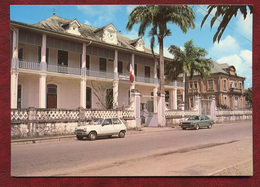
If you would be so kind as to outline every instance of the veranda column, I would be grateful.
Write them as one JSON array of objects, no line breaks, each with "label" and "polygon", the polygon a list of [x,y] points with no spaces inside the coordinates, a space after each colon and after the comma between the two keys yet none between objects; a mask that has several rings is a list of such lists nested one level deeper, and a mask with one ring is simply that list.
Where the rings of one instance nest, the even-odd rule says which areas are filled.
[{"label": "veranda column", "polygon": [[41,69],[42,71],[46,71],[47,70],[46,57],[46,41],[47,37],[46,34],[43,34],[42,39],[41,55]]},{"label": "veranda column", "polygon": [[80,107],[82,108],[86,108],[86,84],[87,80],[86,78],[82,78],[80,84]]},{"label": "veranda column", "polygon": [[118,51],[116,50],[115,49],[114,65],[114,73],[113,88],[113,107],[114,109],[118,108],[118,101],[119,87],[119,83],[118,68]]},{"label": "veranda column", "polygon": [[17,96],[18,92],[18,73],[17,69],[12,69],[11,72],[11,107],[12,109],[16,109],[17,107],[17,98],[18,94]]},{"label": "veranda column", "polygon": [[213,119],[215,123],[216,121],[216,100],[215,102],[216,98],[214,94],[211,99],[211,109],[210,107],[211,119]]},{"label": "veranda column", "polygon": [[118,87],[119,83],[119,80],[113,80],[113,107],[114,109],[118,108],[118,89],[119,85]]},{"label": "veranda column", "polygon": [[174,103],[173,95],[174,89],[171,89],[169,92],[169,99],[170,105],[170,109],[173,110],[173,101]]},{"label": "veranda column", "polygon": [[46,73],[47,69],[46,60],[46,41],[47,37],[46,34],[43,34],[42,37],[41,55],[41,60],[40,64],[42,73],[40,74],[39,83],[39,108],[46,108],[46,94],[47,96],[46,87]]},{"label": "veranda column", "polygon": [[15,28],[14,30],[13,28],[13,43],[12,52],[13,52],[12,56],[11,73],[11,104],[11,108],[17,108],[17,103],[18,85],[18,72],[17,68],[19,67],[18,52],[18,40],[19,30]]},{"label": "veranda column", "polygon": [[130,91],[133,92],[130,94],[134,95],[134,113],[136,125],[137,128],[141,128],[141,124],[140,111],[140,93],[138,91],[134,90]]},{"label": "veranda column", "polygon": [[85,43],[81,44],[83,45],[82,50],[82,63],[80,69],[81,67],[81,77],[82,75],[80,82],[80,107],[82,108],[86,108],[86,85],[87,81],[86,76],[86,45]]},{"label": "veranda column", "polygon": [[39,86],[39,108],[46,108],[46,74],[42,73],[41,75],[40,73]]}]

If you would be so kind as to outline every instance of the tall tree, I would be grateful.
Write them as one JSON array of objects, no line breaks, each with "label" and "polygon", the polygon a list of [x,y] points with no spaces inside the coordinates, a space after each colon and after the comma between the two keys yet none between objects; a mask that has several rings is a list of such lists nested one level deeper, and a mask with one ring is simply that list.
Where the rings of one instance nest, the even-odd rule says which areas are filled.
[{"label": "tall tree", "polygon": [[252,88],[248,88],[244,93],[243,95],[244,95],[247,102],[249,103],[250,107],[252,107]]},{"label": "tall tree", "polygon": [[[210,5],[207,7],[208,11],[203,20],[201,24],[201,26],[202,28],[204,24],[207,19],[211,13],[212,11],[216,9],[215,15],[211,15],[214,17],[212,17],[210,25],[211,27],[212,28],[216,20],[219,20],[220,22],[220,23],[216,32],[213,38],[213,42],[215,42],[217,39],[219,43],[222,36],[222,35],[226,28],[229,22],[232,18],[234,16],[236,17],[239,10],[241,12],[245,20],[246,18],[248,13],[248,8],[249,10],[251,15],[253,13],[253,9],[252,5]],[[221,16],[223,18],[220,20]]]},{"label": "tall tree", "polygon": [[[184,50],[181,50],[180,47],[174,46],[176,45],[171,45],[168,50],[174,57],[173,61],[166,63],[165,69],[166,71],[166,82],[172,81],[177,79],[179,75],[179,74],[183,73],[186,79],[188,78],[187,75],[189,75],[189,80],[193,80],[192,79],[197,72],[202,78],[209,75],[210,71],[213,66],[212,60],[204,57],[208,54],[207,53],[204,48],[202,48],[198,47],[193,44],[193,40],[189,40],[191,41],[187,41],[184,45]],[[189,105],[188,96],[188,81],[185,81],[185,109],[188,109]]]},{"label": "tall tree", "polygon": [[178,25],[185,34],[187,29],[195,27],[194,21],[195,17],[193,10],[189,6],[185,5],[147,5],[145,6],[138,6],[133,10],[129,16],[129,19],[126,28],[127,30],[131,30],[135,24],[140,24],[138,34],[140,36],[144,36],[145,32],[147,28],[152,27],[148,35],[152,36],[151,41],[151,49],[154,55],[153,49],[154,45],[155,37],[156,35],[158,40],[159,46],[159,50],[160,84],[160,93],[165,94],[164,87],[164,64],[163,45],[164,45],[163,41],[165,37],[171,35],[171,33],[167,26],[167,23],[172,23]]}]

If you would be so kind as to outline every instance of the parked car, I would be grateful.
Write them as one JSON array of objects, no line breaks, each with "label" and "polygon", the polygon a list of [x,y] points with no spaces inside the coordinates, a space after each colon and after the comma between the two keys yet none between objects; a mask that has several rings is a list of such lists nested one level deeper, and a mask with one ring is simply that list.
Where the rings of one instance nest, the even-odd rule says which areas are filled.
[{"label": "parked car", "polygon": [[99,136],[105,136],[112,137],[112,135],[117,135],[121,138],[124,138],[127,129],[123,122],[120,119],[116,118],[100,118],[96,120],[91,122],[87,125],[78,127],[75,129],[75,133],[78,140],[82,140],[85,136],[86,137],[90,140],[94,140]]},{"label": "parked car", "polygon": [[199,115],[195,116],[191,116],[187,121],[184,122],[180,122],[182,123],[180,125],[183,130],[185,130],[187,128],[192,128],[197,130],[202,127],[212,128],[212,127],[214,123],[214,121],[207,116]]}]

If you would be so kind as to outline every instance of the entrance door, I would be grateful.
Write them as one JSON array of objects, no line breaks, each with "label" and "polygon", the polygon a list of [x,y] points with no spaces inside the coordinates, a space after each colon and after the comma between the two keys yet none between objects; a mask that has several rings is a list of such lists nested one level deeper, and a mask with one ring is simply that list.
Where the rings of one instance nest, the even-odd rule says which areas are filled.
[{"label": "entrance door", "polygon": [[47,84],[47,108],[57,108],[57,86],[53,84],[49,84],[48,86]]}]

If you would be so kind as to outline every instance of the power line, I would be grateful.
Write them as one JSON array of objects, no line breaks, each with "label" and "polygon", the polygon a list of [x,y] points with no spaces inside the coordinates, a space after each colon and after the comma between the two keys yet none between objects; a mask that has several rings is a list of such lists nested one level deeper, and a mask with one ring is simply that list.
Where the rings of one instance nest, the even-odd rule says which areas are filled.
[{"label": "power line", "polygon": [[[246,37],[235,30],[228,25],[226,26],[233,31],[234,32],[235,32],[241,36],[248,41],[252,43],[253,42]],[[207,13],[209,12],[203,8],[199,5],[198,6],[198,7]],[[218,17],[216,20],[220,22],[221,22],[221,21]],[[214,17],[215,16],[210,13],[210,16]]]}]

